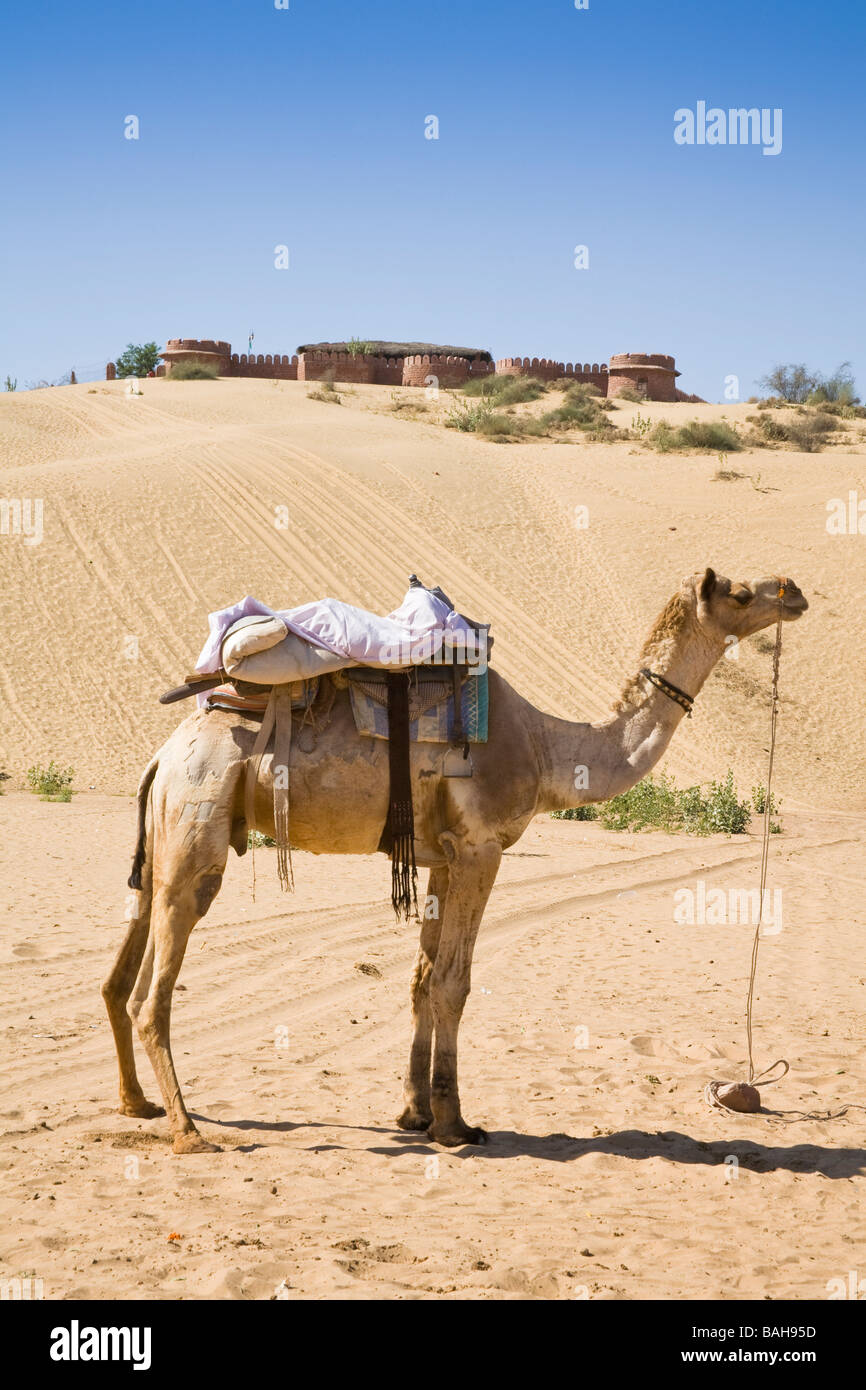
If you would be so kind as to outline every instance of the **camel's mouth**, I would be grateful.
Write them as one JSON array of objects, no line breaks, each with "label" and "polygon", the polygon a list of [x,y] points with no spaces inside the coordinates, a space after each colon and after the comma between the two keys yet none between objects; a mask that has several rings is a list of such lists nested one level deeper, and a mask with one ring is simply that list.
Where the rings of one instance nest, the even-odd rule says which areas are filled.
[{"label": "camel's mouth", "polygon": [[783,607],[784,618],[789,621],[799,619],[802,614],[808,609],[809,605],[805,596],[800,593],[795,595],[787,595]]}]

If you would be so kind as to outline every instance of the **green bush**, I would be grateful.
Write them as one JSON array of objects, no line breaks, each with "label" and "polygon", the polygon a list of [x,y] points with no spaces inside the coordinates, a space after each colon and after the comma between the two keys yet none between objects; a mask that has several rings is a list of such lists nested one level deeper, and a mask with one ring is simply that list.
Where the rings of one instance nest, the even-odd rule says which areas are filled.
[{"label": "green bush", "polygon": [[73,794],[70,786],[74,777],[74,768],[61,769],[51,760],[46,769],[34,764],[26,773],[26,778],[31,790],[39,796],[41,800],[57,802],[70,802]]},{"label": "green bush", "polygon": [[607,829],[632,832],[655,829],[703,836],[716,833],[743,834],[748,828],[751,814],[749,802],[737,797],[732,770],[722,782],[711,782],[706,793],[699,785],[679,790],[664,772],[657,777],[650,775],[625,792],[604,803],[584,806],[553,813],[556,819],[597,820]]},{"label": "green bush", "polygon": [[738,452],[744,446],[741,437],[723,421],[710,421],[706,422],[692,421],[682,427],[673,427],[667,420],[661,420],[644,438],[659,452],[665,453],[680,450],[711,450],[717,453]]},{"label": "green bush", "polygon": [[710,449],[714,451],[739,451],[742,447],[742,443],[736,432],[723,421],[708,421],[704,422],[692,421],[677,430],[681,448]]},{"label": "green bush", "polygon": [[467,382],[463,389],[463,394],[470,397],[480,397],[488,399],[498,406],[513,405],[536,400],[546,392],[545,384],[538,379],[515,376],[500,376],[492,375]]},{"label": "green bush", "polygon": [[592,432],[597,436],[614,436],[615,428],[605,415],[598,398],[592,394],[585,383],[572,383],[566,391],[562,405],[544,414],[541,418],[541,424],[547,430],[560,430],[576,428],[588,432]]},{"label": "green bush", "polygon": [[168,379],[181,381],[192,380],[217,380],[218,372],[216,365],[209,363],[198,363],[191,361],[180,361],[173,365],[171,370],[168,374]]},{"label": "green bush", "polygon": [[7,374],[5,381],[5,392],[13,392],[17,390],[17,378],[13,379]]},{"label": "green bush", "polygon": [[249,848],[271,847],[276,845],[276,840],[272,837],[257,830],[249,831],[247,844]]},{"label": "green bush", "polygon": [[[765,787],[760,784],[752,787],[752,803],[755,813],[763,817],[767,806],[767,792]],[[770,834],[781,834],[781,825],[771,818],[779,812],[781,803],[777,803],[774,793],[770,793],[769,802],[770,826]]]}]

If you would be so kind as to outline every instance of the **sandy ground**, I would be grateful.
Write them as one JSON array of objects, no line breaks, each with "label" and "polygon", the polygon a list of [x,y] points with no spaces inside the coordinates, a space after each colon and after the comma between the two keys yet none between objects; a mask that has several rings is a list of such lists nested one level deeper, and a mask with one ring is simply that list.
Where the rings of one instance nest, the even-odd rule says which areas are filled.
[{"label": "sandy ground", "polygon": [[[826,1298],[828,1280],[866,1271],[863,1224],[866,1112],[809,1119],[866,1097],[864,994],[864,537],[827,535],[826,502],[866,486],[862,440],[817,457],[768,450],[727,461],[747,477],[718,482],[715,457],[657,457],[632,445],[492,444],[389,414],[389,391],[358,387],[339,408],[308,400],[302,384],[146,382],[140,399],[112,384],[0,397],[1,496],[43,499],[43,542],[0,536],[0,769],[4,1068],[0,1275],[41,1277],[46,1297]],[[385,859],[296,859],[297,896],[287,903],[262,865],[253,905],[247,863],[232,858],[221,895],[192,937],[175,1003],[173,1046],[190,1107],[224,1152],[180,1160],[169,1152],[164,1121],[139,1122],[116,1115],[113,1049],[97,988],[120,937],[134,819],[131,797],[141,766],[179,717],[155,702],[193,664],[210,610],[249,592],[279,607],[330,593],[385,612],[401,599],[410,570],[444,586],[465,611],[494,622],[496,666],[539,705],[577,718],[600,716],[632,667],[642,635],[680,578],[708,563],[736,578],[787,571],[810,597],[810,614],[785,634],[777,776],[786,833],[773,839],[771,882],[784,891],[784,929],[762,943],[755,1040],[760,1064],[786,1055],[792,1073],[763,1096],[768,1112],[755,1118],[710,1112],[700,1095],[705,1081],[742,1073],[750,928],[679,925],[672,895],[682,886],[756,887],[758,839],[616,835],[593,825],[539,820],[507,855],[482,928],[460,1041],[464,1114],[491,1131],[484,1149],[444,1151],[394,1128],[409,1037],[408,990],[416,933],[390,916]],[[761,777],[766,752],[768,655],[753,641],[712,677],[664,762],[679,778],[709,778],[733,766],[742,793]],[[43,804],[23,790],[26,767],[53,759],[77,770],[72,804]],[[668,418],[708,413],[741,420],[753,407],[663,407]],[[575,528],[574,507],[589,507],[590,527]]]}]

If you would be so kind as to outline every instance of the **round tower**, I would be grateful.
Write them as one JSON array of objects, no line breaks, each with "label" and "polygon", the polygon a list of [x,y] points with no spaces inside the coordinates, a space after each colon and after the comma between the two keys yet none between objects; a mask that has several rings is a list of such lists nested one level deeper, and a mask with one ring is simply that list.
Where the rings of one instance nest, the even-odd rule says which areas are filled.
[{"label": "round tower", "polygon": [[199,340],[169,339],[161,355],[165,366],[160,369],[160,374],[170,374],[174,365],[180,362],[189,362],[216,366],[218,375],[223,376],[229,374],[231,353],[230,343],[219,340]]},{"label": "round tower", "polygon": [[637,391],[649,400],[665,402],[677,402],[676,378],[681,374],[676,370],[674,357],[661,354],[635,353],[613,354],[609,361],[608,396],[615,397],[627,388]]}]

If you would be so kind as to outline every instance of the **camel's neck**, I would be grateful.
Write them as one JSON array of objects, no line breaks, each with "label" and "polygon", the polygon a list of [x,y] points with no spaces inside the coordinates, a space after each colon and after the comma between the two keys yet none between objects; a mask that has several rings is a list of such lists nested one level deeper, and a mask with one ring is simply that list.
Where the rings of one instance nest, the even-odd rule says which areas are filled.
[{"label": "camel's neck", "polygon": [[[633,786],[652,770],[664,753],[685,712],[679,704],[638,675],[629,682],[610,716],[599,724],[575,723],[540,714],[536,741],[542,766],[538,811],[557,810],[610,799]],[[676,620],[682,624],[675,632],[664,628],[649,639],[637,666],[648,668],[689,695],[696,696],[724,650],[684,614]]]}]

